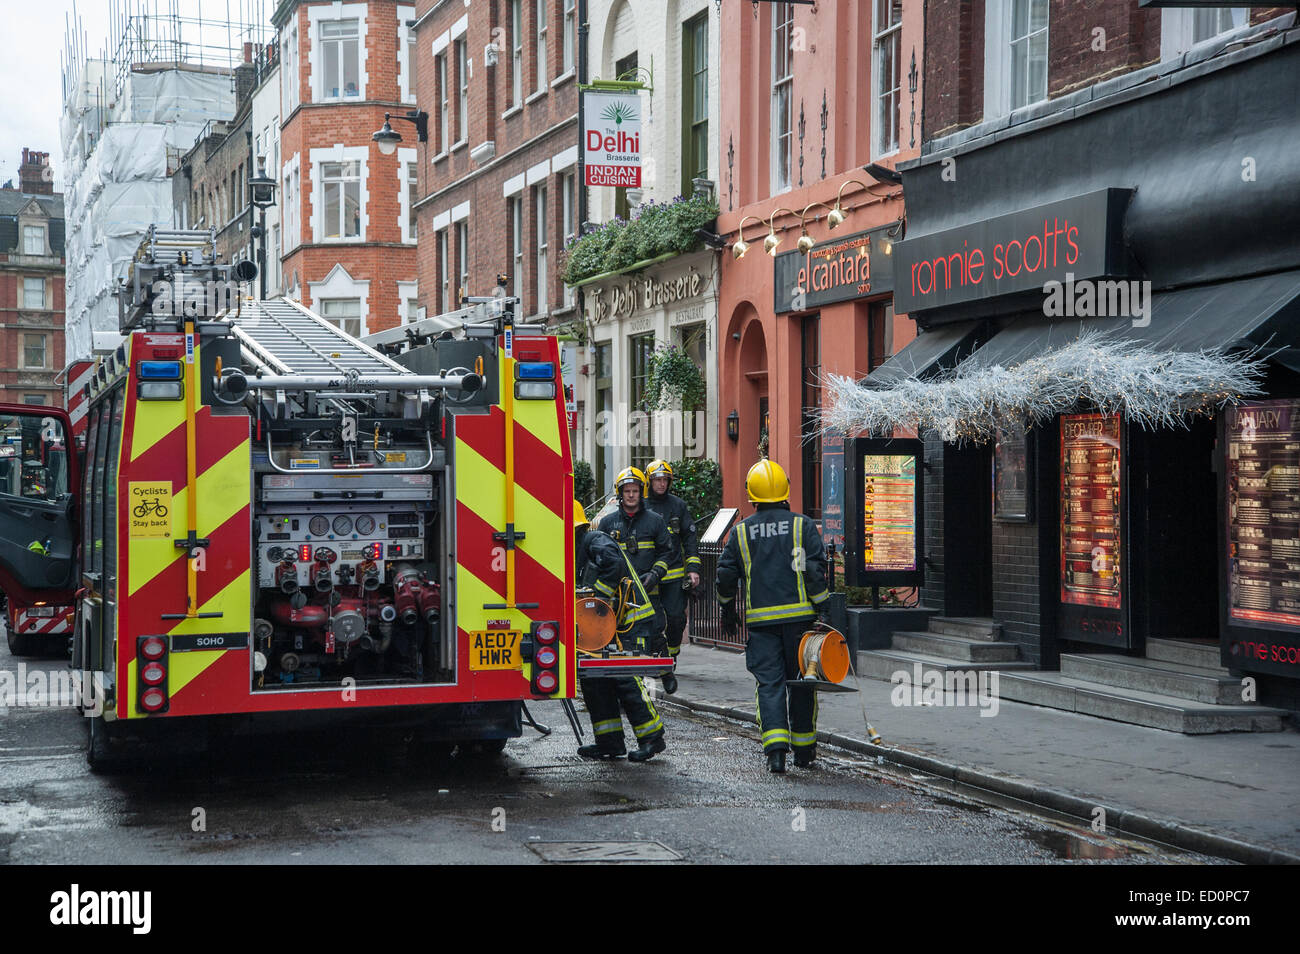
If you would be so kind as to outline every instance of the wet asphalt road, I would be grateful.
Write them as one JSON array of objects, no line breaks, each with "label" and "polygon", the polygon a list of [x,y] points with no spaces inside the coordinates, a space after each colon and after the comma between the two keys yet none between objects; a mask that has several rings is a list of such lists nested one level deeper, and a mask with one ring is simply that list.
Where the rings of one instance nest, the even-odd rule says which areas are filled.
[{"label": "wet asphalt road", "polygon": [[[575,755],[575,743],[557,703],[532,706],[536,718],[555,728],[548,738],[529,729],[497,759],[416,751],[394,731],[348,730],[308,735],[284,734],[226,741],[205,755],[170,753],[123,775],[97,776],[86,767],[84,722],[73,708],[0,708],[0,863],[172,863],[543,863],[547,854],[571,850],[584,859],[631,850],[691,863],[1199,863],[1211,859],[1063,825],[944,794],[905,772],[892,771],[853,754],[824,749],[817,768],[774,777],[765,772],[753,726],[665,707],[670,750],[646,764],[584,762]],[[58,671],[64,661],[25,660],[28,670]],[[0,641],[0,670],[15,671],[17,664]],[[607,842],[642,842],[634,849],[604,847]],[[557,848],[559,842],[583,843],[572,849]]]}]

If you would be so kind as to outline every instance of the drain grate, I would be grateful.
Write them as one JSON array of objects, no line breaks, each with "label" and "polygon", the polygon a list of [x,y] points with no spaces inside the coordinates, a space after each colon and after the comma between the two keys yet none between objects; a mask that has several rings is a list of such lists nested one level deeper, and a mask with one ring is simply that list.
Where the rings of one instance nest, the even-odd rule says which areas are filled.
[{"label": "drain grate", "polygon": [[682,856],[658,842],[574,842],[528,843],[529,847],[545,861],[563,863],[608,863],[627,862],[680,861]]}]

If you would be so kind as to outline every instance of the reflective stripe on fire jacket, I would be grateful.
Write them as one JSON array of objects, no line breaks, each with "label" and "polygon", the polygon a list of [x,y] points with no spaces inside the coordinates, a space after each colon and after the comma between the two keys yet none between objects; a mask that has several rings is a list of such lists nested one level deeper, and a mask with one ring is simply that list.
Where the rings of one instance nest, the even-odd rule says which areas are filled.
[{"label": "reflective stripe on fire jacket", "polygon": [[655,611],[651,598],[641,583],[634,567],[617,543],[608,534],[589,528],[583,535],[575,553],[576,577],[580,585],[591,586],[601,597],[613,602],[623,579],[631,578],[634,600],[623,607],[618,622],[619,631],[626,633],[634,624],[655,618]]},{"label": "reflective stripe on fire jacket", "polygon": [[[668,571],[671,548],[667,526],[661,518],[642,504],[636,512],[629,517],[621,506],[601,520],[597,528],[610,537],[623,549],[637,576],[653,571],[658,580],[662,581]],[[652,586],[650,592],[652,596],[658,593],[657,586]]]},{"label": "reflective stripe on fire jacket", "polygon": [[726,603],[734,599],[743,576],[746,625],[760,625],[814,618],[817,614],[816,606],[830,597],[825,580],[825,555],[822,540],[815,523],[809,518],[778,505],[760,505],[760,509],[740,523],[732,532],[719,560],[716,581],[716,592],[719,600]]},{"label": "reflective stripe on fire jacket", "polygon": [[645,499],[646,507],[660,516],[668,527],[672,554],[668,562],[668,570],[663,578],[664,582],[682,579],[686,572],[700,572],[701,562],[697,554],[696,534],[697,530],[686,502],[681,498],[671,493],[667,493],[660,497],[648,493]]}]

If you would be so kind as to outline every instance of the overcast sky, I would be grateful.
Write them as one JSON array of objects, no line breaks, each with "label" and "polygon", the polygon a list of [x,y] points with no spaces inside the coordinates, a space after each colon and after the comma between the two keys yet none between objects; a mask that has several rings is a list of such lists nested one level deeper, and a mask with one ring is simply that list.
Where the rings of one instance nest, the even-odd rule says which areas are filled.
[{"label": "overcast sky", "polygon": [[[65,47],[65,34],[72,17],[75,0],[0,0],[3,29],[6,39],[4,56],[0,58],[0,88],[6,92],[0,103],[0,183],[17,177],[23,147],[49,152],[55,169],[55,191],[63,190],[63,159],[58,123],[62,108],[61,56]],[[109,40],[111,6],[133,12],[144,9],[163,18],[172,13],[192,19],[200,15],[207,23],[205,32],[211,42],[224,43],[224,21],[230,18],[269,22],[273,0],[76,0],[75,4],[91,54],[96,56]],[[196,28],[193,21],[183,28],[188,38]]]}]

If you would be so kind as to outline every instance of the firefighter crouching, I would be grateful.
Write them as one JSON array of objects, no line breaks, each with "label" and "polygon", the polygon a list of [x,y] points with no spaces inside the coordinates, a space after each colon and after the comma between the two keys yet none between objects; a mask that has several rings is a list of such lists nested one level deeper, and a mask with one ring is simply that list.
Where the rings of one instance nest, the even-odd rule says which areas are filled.
[{"label": "firefighter crouching", "polygon": [[[630,761],[646,761],[666,749],[663,723],[640,677],[580,678],[580,687],[593,727],[596,743],[578,748],[579,756],[595,759],[613,759],[627,754]],[[589,588],[617,608],[619,638],[624,648],[645,651],[654,632],[656,613],[637,573],[617,543],[607,534],[591,528],[581,503],[574,501],[574,518],[576,578],[578,588]],[[639,747],[629,754],[626,749],[620,704],[633,728]]]},{"label": "firefighter crouching", "polygon": [[793,748],[796,767],[810,766],[815,757],[817,700],[813,687],[786,682],[798,678],[797,652],[801,638],[828,598],[823,544],[814,520],[789,510],[789,480],[780,466],[764,458],[750,468],[746,480],[747,495],[757,510],[733,529],[719,560],[716,577],[716,594],[721,603],[724,632],[734,633],[740,620],[734,604],[738,586],[743,588],[747,631],[746,666],[756,679],[760,729],[769,772],[784,773],[786,753]]},{"label": "firefighter crouching", "polygon": [[[671,487],[674,476],[671,466],[665,460],[655,460],[648,467],[646,473],[649,483],[646,506],[661,517],[666,523],[670,538],[671,554],[661,588],[661,599],[666,619],[665,639],[668,654],[675,659],[679,654],[687,620],[687,593],[699,587],[701,562],[697,554],[695,525],[688,506],[682,498],[671,493]],[[677,690],[677,680],[672,672],[662,678],[663,690],[670,695]]]}]

